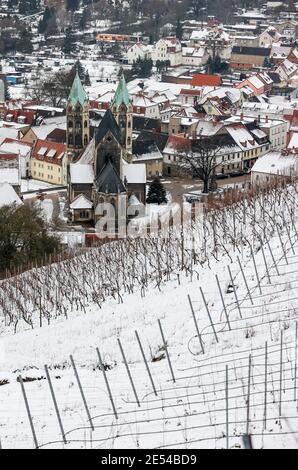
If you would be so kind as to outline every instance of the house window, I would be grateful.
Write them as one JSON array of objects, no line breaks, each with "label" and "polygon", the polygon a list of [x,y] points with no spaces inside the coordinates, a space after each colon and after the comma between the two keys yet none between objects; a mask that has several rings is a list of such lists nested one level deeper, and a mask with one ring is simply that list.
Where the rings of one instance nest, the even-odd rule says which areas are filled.
[{"label": "house window", "polygon": [[88,218],[89,215],[88,212],[83,210],[84,211],[80,211],[80,217],[81,219],[85,219]]}]

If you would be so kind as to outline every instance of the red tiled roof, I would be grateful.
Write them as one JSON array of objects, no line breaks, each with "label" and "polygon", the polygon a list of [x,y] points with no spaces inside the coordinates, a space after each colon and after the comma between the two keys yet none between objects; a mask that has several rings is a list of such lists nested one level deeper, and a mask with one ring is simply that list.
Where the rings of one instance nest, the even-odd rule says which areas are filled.
[{"label": "red tiled roof", "polygon": [[33,143],[25,142],[24,142],[20,140],[7,137],[3,140],[2,144],[5,143],[17,143],[24,146],[31,147],[31,148],[33,147]]},{"label": "red tiled roof", "polygon": [[18,156],[17,154],[11,153],[2,153],[0,148],[0,160],[17,160]]},{"label": "red tiled roof", "polygon": [[61,143],[65,143],[66,141],[66,130],[62,129],[56,128],[47,136],[47,140],[49,140],[53,142]]},{"label": "red tiled roof", "polygon": [[220,86],[222,82],[222,81],[221,77],[216,75],[198,74],[194,74],[192,78],[191,85],[194,86]]},{"label": "red tiled roof", "polygon": [[201,92],[200,90],[185,89],[181,89],[180,94],[181,95],[188,95],[199,96]]},{"label": "red tiled roof", "polygon": [[184,137],[184,136],[171,135],[168,139],[166,146],[164,150],[166,150],[170,148],[175,151],[185,151],[190,150],[191,146],[190,140]]},{"label": "red tiled roof", "polygon": [[[37,160],[43,161],[62,166],[62,158],[65,153],[67,148],[65,144],[54,142],[48,140],[44,140],[38,139],[35,144],[32,157]],[[52,156],[48,155],[52,153]]]},{"label": "red tiled roof", "polygon": [[24,118],[24,122],[21,124],[32,125],[34,121],[36,118],[36,113],[35,111],[31,111],[19,109],[7,109],[5,112],[4,120],[7,120],[7,116],[12,116],[12,117],[9,122],[18,122],[18,118],[20,117]]}]

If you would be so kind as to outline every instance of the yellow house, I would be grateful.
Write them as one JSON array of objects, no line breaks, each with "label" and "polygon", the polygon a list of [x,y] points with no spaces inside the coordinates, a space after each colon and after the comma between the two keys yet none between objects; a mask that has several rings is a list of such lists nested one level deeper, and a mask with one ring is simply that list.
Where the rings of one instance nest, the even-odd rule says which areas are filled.
[{"label": "yellow house", "polygon": [[133,155],[132,159],[133,163],[142,163],[146,165],[146,174],[147,180],[157,177],[161,177],[163,173],[163,156],[154,141],[135,141],[133,149]]},{"label": "yellow house", "polygon": [[66,145],[64,144],[53,142],[46,140],[37,140],[33,149],[31,161],[31,174],[32,178],[38,180],[53,184],[66,186],[67,182],[67,156]]}]

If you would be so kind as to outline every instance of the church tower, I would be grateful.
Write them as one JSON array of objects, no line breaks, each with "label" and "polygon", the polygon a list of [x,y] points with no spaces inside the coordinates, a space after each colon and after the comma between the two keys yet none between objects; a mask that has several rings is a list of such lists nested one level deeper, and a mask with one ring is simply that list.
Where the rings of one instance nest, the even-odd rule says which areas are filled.
[{"label": "church tower", "polygon": [[81,82],[78,72],[77,72],[71,89],[67,104],[66,114],[67,118],[67,132],[66,130],[67,147],[68,151],[73,153],[77,157],[88,144],[90,138],[89,115],[89,100]]},{"label": "church tower", "polygon": [[122,144],[125,150],[125,159],[129,162],[131,162],[132,154],[132,146],[133,116],[133,105],[132,100],[129,95],[125,79],[122,74],[115,95],[111,103],[111,109],[117,123],[121,130],[122,134]]}]

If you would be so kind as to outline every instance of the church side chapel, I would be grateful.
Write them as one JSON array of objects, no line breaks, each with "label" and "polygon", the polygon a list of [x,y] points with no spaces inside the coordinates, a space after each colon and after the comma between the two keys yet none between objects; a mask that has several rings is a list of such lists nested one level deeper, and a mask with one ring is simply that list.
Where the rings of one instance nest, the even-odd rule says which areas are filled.
[{"label": "church side chapel", "polygon": [[109,203],[114,206],[116,217],[116,229],[118,218],[118,208],[121,198],[121,204],[126,203],[126,207],[130,207],[129,214],[137,212],[139,203],[145,204],[146,196],[146,165],[132,163],[132,147],[133,107],[124,76],[121,77],[114,97],[110,105],[99,125],[94,131],[92,140],[90,137],[89,110],[89,100],[77,73],[70,93],[67,106],[67,142],[70,162],[69,169],[69,179],[68,192],[70,207],[71,221],[79,223],[95,223],[106,214],[96,214],[96,208],[98,204]]}]

